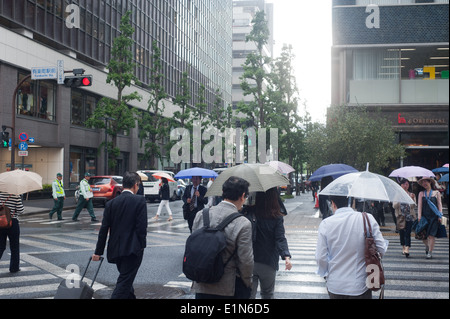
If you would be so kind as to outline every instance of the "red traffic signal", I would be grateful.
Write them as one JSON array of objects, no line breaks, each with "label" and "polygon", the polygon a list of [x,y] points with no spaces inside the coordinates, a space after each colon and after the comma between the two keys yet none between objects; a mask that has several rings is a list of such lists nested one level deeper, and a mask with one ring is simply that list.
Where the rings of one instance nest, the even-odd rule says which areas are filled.
[{"label": "red traffic signal", "polygon": [[91,75],[86,75],[88,76],[74,76],[66,77],[64,81],[64,85],[67,87],[75,88],[78,87],[83,87],[92,86],[92,82],[93,78]]}]

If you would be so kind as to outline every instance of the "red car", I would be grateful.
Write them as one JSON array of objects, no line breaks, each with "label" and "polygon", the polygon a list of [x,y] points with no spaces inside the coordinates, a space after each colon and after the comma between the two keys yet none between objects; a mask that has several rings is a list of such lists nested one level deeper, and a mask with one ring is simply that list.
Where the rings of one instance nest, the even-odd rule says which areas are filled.
[{"label": "red car", "polygon": [[90,186],[94,196],[93,199],[94,202],[101,201],[106,205],[106,202],[118,196],[122,193],[123,189],[122,182],[124,177],[120,176],[91,176],[89,182]]}]

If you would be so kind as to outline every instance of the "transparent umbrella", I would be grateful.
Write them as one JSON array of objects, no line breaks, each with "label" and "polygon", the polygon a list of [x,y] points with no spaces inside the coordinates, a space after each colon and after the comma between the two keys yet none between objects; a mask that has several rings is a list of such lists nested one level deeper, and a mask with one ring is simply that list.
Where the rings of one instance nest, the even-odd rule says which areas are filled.
[{"label": "transparent umbrella", "polygon": [[365,172],[350,173],[336,179],[320,192],[320,195],[330,195],[356,198],[368,200],[391,202],[396,202],[408,204],[414,204],[413,200],[410,197],[397,183],[390,179],[381,175],[369,172],[370,171],[364,171]]},{"label": "transparent umbrella", "polygon": [[274,168],[265,164],[241,164],[227,169],[221,173],[208,190],[206,196],[222,196],[222,186],[229,177],[234,176],[242,178],[250,183],[249,192],[265,192],[273,187],[286,186],[290,184],[289,180]]}]

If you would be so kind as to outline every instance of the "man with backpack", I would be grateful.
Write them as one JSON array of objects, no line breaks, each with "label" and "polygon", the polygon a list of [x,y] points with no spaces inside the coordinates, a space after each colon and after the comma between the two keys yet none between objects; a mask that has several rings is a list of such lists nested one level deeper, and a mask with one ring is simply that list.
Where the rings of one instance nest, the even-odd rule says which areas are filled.
[{"label": "man with backpack", "polygon": [[[226,237],[226,246],[222,253],[222,260],[224,264],[224,270],[223,275],[218,282],[194,282],[193,288],[196,293],[196,299],[249,299],[251,291],[254,261],[252,243],[252,227],[250,221],[242,215],[229,223],[223,230]],[[222,185],[223,195],[223,201],[216,206],[211,207],[208,212],[209,214],[209,228],[215,228],[231,215],[240,211],[249,193],[249,183],[244,179],[237,177],[231,177]],[[192,230],[193,234],[204,226],[203,215],[200,211],[194,221]]]}]

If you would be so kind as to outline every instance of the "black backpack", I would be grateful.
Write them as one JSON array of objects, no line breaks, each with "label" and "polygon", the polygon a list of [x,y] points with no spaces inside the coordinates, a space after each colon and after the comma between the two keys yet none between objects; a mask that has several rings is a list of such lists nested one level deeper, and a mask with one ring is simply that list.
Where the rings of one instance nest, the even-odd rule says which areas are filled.
[{"label": "black backpack", "polygon": [[227,245],[225,233],[223,231],[227,225],[237,218],[245,216],[237,212],[225,218],[216,228],[210,228],[209,208],[204,208],[203,215],[204,226],[191,234],[188,238],[186,242],[185,252],[183,262],[183,272],[188,279],[201,283],[217,283],[223,276],[225,267],[234,255],[235,251],[224,264],[222,254]]}]

